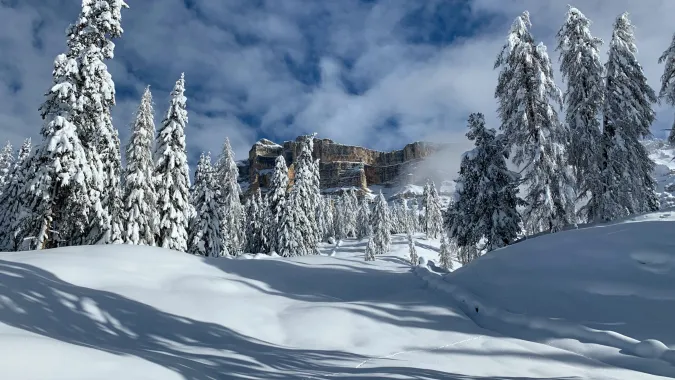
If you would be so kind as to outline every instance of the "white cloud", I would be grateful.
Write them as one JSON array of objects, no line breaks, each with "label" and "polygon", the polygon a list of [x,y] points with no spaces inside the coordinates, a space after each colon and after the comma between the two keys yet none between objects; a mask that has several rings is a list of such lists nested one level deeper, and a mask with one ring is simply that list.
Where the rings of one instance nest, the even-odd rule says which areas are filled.
[{"label": "white cloud", "polygon": [[[116,59],[109,65],[120,94],[113,118],[125,143],[129,123],[144,86],[151,83],[160,122],[170,91],[180,72],[185,71],[190,122],[187,135],[191,158],[203,150],[218,152],[225,136],[229,136],[238,158],[244,158],[257,136],[291,139],[300,133],[315,132],[338,141],[381,149],[397,149],[414,140],[451,141],[457,149],[456,160],[444,156],[450,168],[458,165],[460,152],[471,146],[464,136],[466,120],[470,112],[483,112],[490,127],[497,127],[496,104],[493,96],[497,73],[492,66],[512,19],[527,8],[531,14],[534,36],[548,45],[553,61],[557,63],[554,37],[566,10],[566,2],[531,0],[473,0],[467,22],[484,21],[474,35],[443,45],[411,42],[401,22],[416,7],[425,7],[424,14],[433,15],[444,2],[381,1],[376,3],[353,1],[270,0],[257,7],[245,0],[196,2],[197,10],[185,10],[183,0],[164,0],[160,2],[133,2],[123,14],[124,37],[117,43]],[[23,86],[17,93],[10,91],[8,79],[0,73],[0,132],[17,144],[24,135],[36,136],[41,124],[37,109],[50,82],[52,58],[64,48],[66,25],[76,17],[77,6],[58,0],[46,7],[28,0],[16,8],[0,7],[0,42],[3,48],[0,67],[11,67]],[[672,37],[670,17],[675,11],[675,2],[668,0],[596,0],[580,2],[579,8],[594,21],[593,32],[608,41],[615,16],[628,9],[637,28],[639,56],[652,85],[657,88],[662,68],[656,61]],[[671,126],[672,110],[660,106],[655,131]],[[29,42],[36,25],[42,25],[38,34],[44,41],[44,49],[34,47]],[[260,121],[256,129],[244,125],[235,115],[249,115]],[[383,132],[382,125],[395,118],[398,125]]]}]

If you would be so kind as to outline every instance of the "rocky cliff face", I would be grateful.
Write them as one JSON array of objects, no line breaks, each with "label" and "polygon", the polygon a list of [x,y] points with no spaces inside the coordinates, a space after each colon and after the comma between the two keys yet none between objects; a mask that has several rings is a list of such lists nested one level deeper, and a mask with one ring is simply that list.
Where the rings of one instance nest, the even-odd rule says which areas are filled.
[{"label": "rocky cliff face", "polygon": [[[345,145],[336,143],[329,139],[315,139],[313,157],[320,160],[321,189],[325,192],[338,191],[343,188],[357,188],[365,191],[370,186],[400,184],[406,181],[413,170],[416,163],[433,153],[443,148],[444,145],[425,142],[415,142],[407,145],[402,149],[389,152],[381,152],[362,147]],[[239,164],[241,184],[248,183],[245,190],[248,194],[260,187],[264,193],[269,186],[276,157],[283,155],[289,168],[289,173],[292,177],[293,170],[292,166],[299,152],[299,146],[300,136],[294,141],[287,141],[280,145],[266,139],[259,140],[250,150],[248,160]]]}]

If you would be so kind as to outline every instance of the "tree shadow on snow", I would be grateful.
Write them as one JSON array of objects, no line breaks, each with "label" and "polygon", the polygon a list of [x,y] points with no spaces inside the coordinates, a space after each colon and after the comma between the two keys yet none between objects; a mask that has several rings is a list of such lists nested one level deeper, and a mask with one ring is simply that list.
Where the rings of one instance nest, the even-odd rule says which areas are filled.
[{"label": "tree shadow on snow", "polygon": [[[297,349],[281,347],[245,336],[223,326],[174,315],[114,293],[77,286],[64,281],[49,272],[30,265],[0,260],[0,322],[10,326],[67,343],[96,349],[118,355],[128,355],[143,359],[174,371],[187,380],[238,379],[288,379],[337,377],[342,378],[390,378],[394,375],[402,375],[409,378],[426,379],[453,378],[442,372],[404,367],[381,367],[374,369],[354,369],[355,364],[366,359],[362,356],[339,351]],[[208,349],[209,354],[198,353],[200,349]],[[223,307],[227,307],[227,300],[221,300]]]}]

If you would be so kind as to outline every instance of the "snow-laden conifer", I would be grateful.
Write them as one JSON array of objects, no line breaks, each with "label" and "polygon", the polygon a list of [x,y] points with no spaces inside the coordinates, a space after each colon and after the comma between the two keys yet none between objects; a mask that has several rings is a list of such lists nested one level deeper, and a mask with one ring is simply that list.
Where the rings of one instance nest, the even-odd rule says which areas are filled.
[{"label": "snow-laden conifer", "polygon": [[371,218],[370,202],[367,196],[364,196],[361,201],[358,211],[356,226],[356,238],[360,240],[364,239],[372,234],[372,227],[370,222]]},{"label": "snow-laden conifer", "polygon": [[217,189],[214,176],[214,171],[211,165],[211,155],[202,153],[196,169],[192,194],[192,201],[195,208],[196,215],[190,222],[188,234],[188,252],[192,254],[210,257],[219,257],[224,253],[221,223],[222,215],[222,210],[217,199]]},{"label": "snow-laden conifer", "polygon": [[152,96],[149,87],[146,87],[139,107],[136,113],[131,136],[126,148],[126,168],[124,172],[124,192],[123,201],[125,222],[124,227],[125,239],[127,243],[138,245],[155,245],[155,238],[159,235],[158,224],[157,199],[153,177],[154,166],[152,152],[155,135],[154,114]]},{"label": "snow-laden conifer", "polygon": [[[658,64],[665,63],[664,71],[661,77],[661,88],[659,94],[660,99],[665,100],[668,105],[675,106],[675,33],[669,46],[660,57],[658,61]],[[675,146],[675,123],[668,135],[668,141],[671,146]]]},{"label": "snow-laden conifer", "polygon": [[410,206],[406,201],[405,206],[407,209],[407,216],[406,221],[408,229],[413,233],[420,231],[419,222],[418,209],[418,205],[416,201],[412,201]]},{"label": "snow-laden conifer", "polygon": [[414,239],[411,233],[407,233],[407,237],[409,249],[409,258],[411,265],[417,265],[419,262],[419,257],[416,250],[415,243]]},{"label": "snow-laden conifer", "polygon": [[261,201],[259,209],[259,218],[261,226],[260,235],[260,244],[259,251],[262,253],[272,253],[272,242],[269,236],[269,231],[268,222],[271,218],[271,214],[269,205],[268,198],[264,197],[261,197]]},{"label": "snow-laden conifer", "polygon": [[316,185],[313,172],[315,164],[312,155],[314,134],[302,137],[299,155],[294,165],[294,183],[288,198],[288,206],[282,216],[278,232],[278,253],[283,256],[307,255],[316,253],[318,243],[316,230],[315,211],[315,203],[319,198],[320,190]]},{"label": "snow-laden conifer", "polygon": [[276,251],[277,232],[280,218],[283,212],[286,202],[288,183],[288,171],[284,157],[281,155],[275,159],[275,166],[269,188],[269,192],[266,195],[270,215],[266,222],[266,234],[270,241],[270,252]]},{"label": "snow-laden conifer", "polygon": [[522,183],[526,186],[525,195],[526,205],[524,215],[526,231],[531,234],[543,231],[557,231],[574,221],[574,209],[572,187],[572,179],[566,168],[567,159],[565,147],[569,142],[569,131],[558,119],[558,114],[555,107],[562,105],[562,95],[554,81],[551,63],[545,47],[542,43],[536,44],[528,28],[532,25],[527,10],[515,20],[509,33],[507,41],[497,58],[494,68],[501,68],[495,95],[499,103],[499,113],[501,120],[501,128],[504,132],[509,150],[514,152],[513,163],[522,168]]},{"label": "snow-laden conifer", "polygon": [[371,221],[373,232],[373,238],[375,246],[375,253],[379,255],[387,253],[390,249],[391,242],[390,223],[390,218],[388,205],[381,191],[375,200],[374,209],[372,214]]},{"label": "snow-laden conifer", "polygon": [[439,255],[439,263],[440,267],[447,270],[453,270],[453,265],[451,257],[452,253],[452,248],[448,241],[448,238],[445,233],[441,233],[441,241]]},{"label": "snow-laden conifer", "polygon": [[75,240],[75,234],[81,237],[86,230],[89,218],[97,204],[100,208],[100,199],[98,195],[98,166],[93,165],[80,137],[81,133],[73,122],[79,108],[79,76],[77,60],[64,54],[57,56],[54,63],[53,82],[40,109],[42,118],[45,122],[41,130],[42,140],[35,153],[32,166],[36,169],[28,173],[23,201],[25,206],[26,218],[23,223],[24,227],[20,233],[19,240],[29,239],[33,241],[32,246],[41,249],[55,247],[60,244],[82,243]]},{"label": "snow-laden conifer", "polygon": [[424,188],[424,203],[425,212],[424,216],[425,226],[425,231],[428,238],[437,238],[438,234],[441,233],[442,225],[442,216],[440,199],[434,183],[428,180]]},{"label": "snow-laden conifer", "polygon": [[[601,38],[593,37],[590,31],[591,21],[576,8],[570,6],[563,25],[557,33],[558,44],[557,49],[560,53],[562,78],[567,84],[564,100],[566,113],[565,120],[570,131],[570,142],[568,151],[569,163],[573,166],[574,170],[578,198],[589,198],[594,193],[600,193],[602,187],[600,171],[602,135],[600,117],[604,97],[603,68],[599,52],[602,42]],[[595,218],[593,206],[580,209],[582,219],[586,220]]]},{"label": "snow-laden conifer", "polygon": [[365,261],[375,261],[376,248],[375,243],[373,237],[369,237],[368,240],[365,251],[365,255],[364,257]]},{"label": "snow-laden conifer", "polygon": [[655,182],[652,176],[654,164],[640,140],[651,135],[650,127],[656,117],[652,106],[657,100],[655,92],[649,85],[643,70],[637,59],[637,48],[635,44],[634,29],[626,12],[617,18],[609,47],[608,60],[605,66],[606,77],[603,116],[603,138],[601,172],[603,186],[602,193],[593,196],[589,202],[594,210],[595,221],[610,221],[630,214],[654,211],[659,208],[659,202],[655,192]]},{"label": "snow-laden conifer", "polygon": [[0,193],[0,251],[14,251],[19,249],[22,242],[16,238],[21,236],[22,224],[27,216],[23,208],[22,201],[25,196],[26,186],[26,181],[32,169],[30,160],[31,150],[31,139],[27,138],[20,148],[17,158],[13,164],[8,177],[8,182],[5,183]]},{"label": "snow-laden conifer", "polygon": [[240,199],[241,193],[241,189],[238,183],[239,172],[235,161],[233,152],[228,138],[225,142],[223,149],[216,166],[216,180],[219,186],[219,197],[224,216],[223,221],[223,234],[225,241],[225,247],[231,255],[238,255],[244,248],[245,229],[244,226],[246,214]]},{"label": "snow-laden conifer", "polygon": [[184,75],[182,73],[171,94],[170,106],[157,134],[157,139],[154,157],[155,162],[154,181],[157,196],[159,220],[157,246],[184,252],[187,250],[187,232],[190,208],[189,197],[189,169],[187,160],[185,136],[185,128],[188,122],[186,104]]},{"label": "snow-laden conifer", "polygon": [[335,212],[334,203],[332,199],[328,197],[324,197],[323,201],[324,205],[323,207],[325,228],[324,235],[324,241],[331,242],[335,237]]},{"label": "snow-laden conifer", "polygon": [[0,152],[0,193],[4,187],[6,183],[11,181],[11,172],[14,165],[14,155],[13,148],[10,142],[8,141],[5,146]]},{"label": "snow-laden conifer", "polygon": [[249,200],[247,211],[246,238],[246,246],[245,251],[249,253],[258,253],[262,252],[263,228],[263,223],[264,209],[260,190],[258,187]]},{"label": "snow-laden conifer", "polygon": [[480,175],[476,188],[475,208],[473,214],[474,226],[477,234],[485,241],[484,250],[489,251],[511,244],[517,237],[521,229],[520,225],[521,221],[517,208],[523,202],[517,197],[519,175],[511,171],[507,168],[506,160],[509,155],[502,136],[497,136],[496,131],[485,127],[484,116],[479,113],[470,115],[469,122],[470,131],[466,134],[469,139],[475,141],[475,158],[469,162],[477,166],[476,172]]},{"label": "snow-laden conifer", "polygon": [[83,0],[80,19],[68,29],[69,57],[75,58],[78,68],[76,97],[77,111],[73,116],[73,122],[77,127],[77,131],[94,174],[87,200],[81,200],[88,218],[88,224],[83,231],[76,227],[71,233],[71,243],[118,243],[122,241],[121,163],[120,146],[117,132],[112,123],[111,109],[115,104],[115,85],[104,61],[113,59],[115,46],[111,39],[121,37],[123,30],[121,26],[121,9],[128,6],[121,0]]}]

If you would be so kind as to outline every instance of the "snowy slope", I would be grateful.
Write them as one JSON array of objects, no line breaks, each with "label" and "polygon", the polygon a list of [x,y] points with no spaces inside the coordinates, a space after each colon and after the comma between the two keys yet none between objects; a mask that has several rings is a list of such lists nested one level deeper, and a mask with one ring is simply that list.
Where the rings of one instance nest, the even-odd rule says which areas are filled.
[{"label": "snowy slope", "polygon": [[[339,247],[325,246],[324,255],[292,259],[246,256],[241,259],[205,259],[155,248],[123,246],[75,247],[42,252],[2,253],[0,259],[0,371],[3,379],[195,379],[463,379],[664,379],[644,372],[671,376],[652,359],[634,358],[648,367],[639,372],[604,364],[592,358],[538,342],[544,335],[509,337],[521,334],[516,330],[496,332],[479,326],[455,299],[427,282],[406,263],[407,245],[403,237],[394,238],[393,252],[373,262],[363,262],[364,242],[346,241]],[[450,275],[479,294],[482,288],[467,276],[472,273],[479,279],[510,277],[489,268],[495,254]],[[644,335],[670,342],[662,322],[643,313]],[[518,275],[518,256],[530,255],[535,239],[503,251],[515,263],[508,268]],[[436,260],[438,243],[418,236],[418,253],[428,260]],[[536,315],[552,315],[568,308],[539,300],[540,308],[526,310]],[[619,320],[628,324],[623,331],[641,338],[635,327],[640,315],[631,312]],[[594,311],[589,316],[603,323],[626,308]],[[665,313],[669,300],[651,300],[648,306]],[[514,297],[514,308],[528,308],[522,297]],[[502,306],[504,291],[489,301]],[[633,302],[642,308],[641,299],[624,297],[622,302]],[[582,265],[603,268],[598,261],[589,260]],[[532,275],[531,288],[539,285],[540,277]],[[566,303],[583,292],[574,288]],[[612,295],[595,294],[596,299],[611,299]],[[566,271],[578,266],[563,264]],[[527,286],[524,278],[514,284]],[[428,272],[436,280],[442,276]],[[595,239],[593,233],[583,239]],[[581,348],[596,346],[584,343]]]},{"label": "snowy slope", "polygon": [[442,278],[420,268],[417,272],[437,289],[463,304],[463,309],[481,326],[517,337],[547,344],[599,360],[609,364],[667,376],[675,376],[675,220],[675,216],[668,211],[633,218],[616,224],[573,230],[526,240],[507,248],[495,251]]}]

